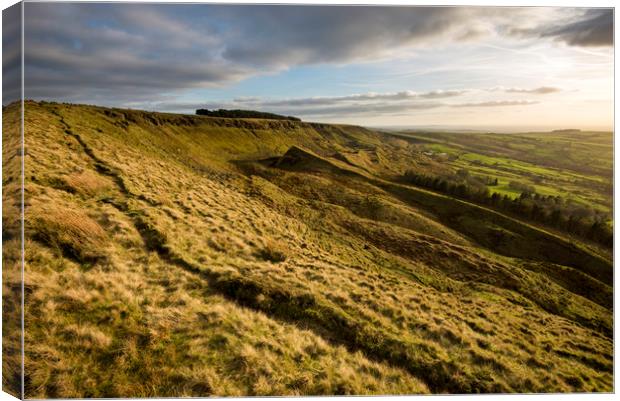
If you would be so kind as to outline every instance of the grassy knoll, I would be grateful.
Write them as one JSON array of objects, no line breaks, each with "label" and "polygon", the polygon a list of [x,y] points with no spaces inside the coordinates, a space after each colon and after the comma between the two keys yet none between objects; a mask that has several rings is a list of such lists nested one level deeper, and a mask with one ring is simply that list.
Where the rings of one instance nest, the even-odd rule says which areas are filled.
[{"label": "grassy knoll", "polygon": [[[74,105],[26,102],[26,241],[26,397],[65,397],[255,395],[612,391],[611,260],[576,242],[489,209],[391,180],[412,168],[422,172],[448,172],[453,167],[424,153],[418,144],[357,127],[287,121],[230,119],[143,112]],[[18,111],[8,108],[5,117]]]}]

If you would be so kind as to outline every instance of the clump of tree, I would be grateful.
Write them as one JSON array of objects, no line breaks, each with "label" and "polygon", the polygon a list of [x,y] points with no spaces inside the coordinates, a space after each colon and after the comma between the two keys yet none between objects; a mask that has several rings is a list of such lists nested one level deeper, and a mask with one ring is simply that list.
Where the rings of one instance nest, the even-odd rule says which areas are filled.
[{"label": "clump of tree", "polygon": [[464,199],[475,201],[482,201],[491,195],[487,187],[488,178],[486,179],[470,175],[466,169],[461,169],[452,175],[444,175],[440,176],[436,175],[419,174],[412,170],[406,171],[403,178],[405,182],[430,189]]},{"label": "clump of tree", "polygon": [[439,192],[487,206],[519,217],[540,223],[547,226],[603,245],[610,248],[613,246],[613,230],[607,222],[610,218],[608,214],[559,196],[547,196],[536,193],[533,187],[515,182],[517,188],[511,184],[511,188],[522,190],[520,197],[512,198],[495,192],[491,194],[487,186],[491,182],[497,184],[497,179],[473,177],[466,171],[459,170],[453,175],[436,176],[425,174],[419,174],[412,170],[408,170],[403,177],[403,181]]},{"label": "clump of tree", "polygon": [[525,193],[532,194],[536,192],[535,187],[518,181],[509,181],[508,187],[512,189],[516,190],[522,193]]},{"label": "clump of tree", "polygon": [[196,114],[198,115],[214,117],[237,118],[249,118],[270,119],[279,120],[302,121],[297,117],[280,115],[272,113],[256,111],[252,110],[242,110],[238,109],[232,110],[221,109],[215,110],[201,109],[197,109]]}]

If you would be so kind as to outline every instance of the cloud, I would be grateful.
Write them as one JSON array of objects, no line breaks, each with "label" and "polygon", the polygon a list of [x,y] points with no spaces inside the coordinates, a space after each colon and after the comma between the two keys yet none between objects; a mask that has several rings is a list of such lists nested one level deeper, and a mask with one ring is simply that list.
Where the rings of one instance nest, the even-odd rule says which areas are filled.
[{"label": "cloud", "polygon": [[57,99],[82,102],[122,104],[129,101],[151,100],[169,92],[198,87],[217,87],[227,83],[238,81],[255,73],[253,69],[219,58],[213,31],[208,27],[197,27],[173,12],[175,8],[141,6],[137,5],[30,3],[26,5],[25,39],[28,44],[25,55],[26,97]]},{"label": "cloud", "polygon": [[[424,92],[405,91],[388,93],[375,93],[353,94],[344,96],[277,99],[269,99],[254,97],[244,97],[236,98],[231,101],[196,103],[159,102],[141,105],[141,108],[174,112],[192,113],[198,108],[215,109],[251,109],[287,115],[316,118],[333,117],[346,118],[364,115],[380,116],[387,116],[400,115],[444,107],[473,108],[532,105],[540,102],[529,100],[487,100],[479,102],[451,103],[436,101],[440,99],[448,99],[472,93],[477,94],[507,89],[502,87],[497,87],[482,91],[466,90],[436,90]],[[508,88],[523,93],[536,93],[542,91],[540,88],[528,89]]]},{"label": "cloud", "polygon": [[506,92],[511,93],[516,93],[539,94],[547,94],[559,92],[561,91],[561,89],[554,87],[553,87],[544,86],[532,89],[516,88],[509,88],[505,89]]},{"label": "cloud", "polygon": [[492,100],[494,101],[489,101],[473,103],[454,104],[450,107],[456,107],[461,108],[468,107],[466,108],[479,107],[492,107],[515,106],[520,106],[531,105],[539,103],[538,101],[524,100]]},{"label": "cloud", "polygon": [[275,7],[253,6],[242,10],[253,17],[239,22],[239,9],[227,8],[219,15],[222,21],[238,26],[236,34],[231,36],[223,56],[228,59],[247,64],[261,66],[285,66],[303,64],[334,63],[366,60],[384,56],[395,50],[425,43],[429,41],[448,40],[457,36],[464,28],[462,21],[469,13],[468,9],[448,7],[371,7],[357,6],[353,7],[331,6],[326,7],[298,6]]},{"label": "cloud", "polygon": [[451,97],[458,96],[462,95],[468,92],[468,90],[437,90],[435,91],[427,92],[419,95],[419,97],[427,99],[434,99]]},{"label": "cloud", "polygon": [[336,107],[331,107],[305,108],[294,110],[290,113],[298,116],[325,117],[331,116],[346,117],[375,115],[394,115],[421,110],[435,109],[444,105],[443,103],[429,102],[421,102],[418,103],[384,104],[380,103],[360,104],[340,105]]},{"label": "cloud", "polygon": [[353,94],[344,96],[277,99],[243,98],[238,98],[230,102],[214,103],[200,106],[213,109],[222,108],[234,109],[239,108],[252,108],[277,113],[304,116],[325,117],[323,116],[375,114],[389,115],[409,111],[430,109],[440,107],[445,104],[429,101],[439,99],[450,98],[462,95],[468,92],[467,90],[435,90],[426,92],[402,91],[398,92]]},{"label": "cloud", "polygon": [[614,17],[612,9],[596,10],[589,10],[584,14],[583,18],[569,24],[557,26],[551,29],[546,30],[541,33],[541,37],[551,37],[558,41],[562,41],[573,46],[613,46]]},{"label": "cloud", "polygon": [[[561,14],[571,16],[567,24],[561,25],[555,11],[533,8],[337,6],[279,6],[179,4],[45,3],[25,3],[26,69],[26,97],[121,105],[133,102],[162,100],[172,93],[179,94],[188,89],[218,88],[255,76],[275,73],[301,65],[338,64],[373,61],[394,57],[412,49],[431,49],[456,43],[478,41],[508,32],[509,38],[519,37],[514,32],[523,31],[524,21],[537,20],[552,21],[553,30],[529,30],[529,36],[548,37],[574,45],[586,45],[605,42],[605,27],[609,22],[609,14],[583,13],[568,8]],[[426,99],[440,99],[453,94],[439,92],[426,94]],[[408,98],[411,94],[397,93],[392,96]]]},{"label": "cloud", "polygon": [[535,94],[540,94],[540,95],[560,92],[563,90],[560,88],[549,86],[542,86],[534,88],[530,88],[508,87],[510,88],[502,87],[498,87],[490,88],[489,91],[502,91],[508,93],[512,93]]},{"label": "cloud", "polygon": [[[254,99],[254,103],[269,107],[274,106],[314,106],[321,105],[325,106],[342,103],[358,102],[369,102],[400,101],[418,99],[438,99],[459,96],[466,93],[466,90],[436,90],[434,91],[424,92],[420,93],[411,91],[403,91],[391,93],[376,93],[354,94],[345,96],[327,97],[321,97],[299,98],[265,101],[258,99]],[[251,101],[245,103],[253,103]]]},{"label": "cloud", "polygon": [[590,47],[608,47],[613,46],[614,18],[613,9],[609,8],[607,9],[588,9],[579,11],[574,15],[568,15],[561,19],[566,22],[560,23],[556,21],[547,21],[535,27],[526,28],[510,27],[507,30],[509,34],[520,37],[550,38],[556,41],[563,42],[571,46]]},{"label": "cloud", "polygon": [[444,103],[432,101],[438,99],[455,97],[469,92],[465,90],[435,90],[426,92],[405,91],[390,93],[375,93],[353,94],[344,96],[277,99],[267,99],[255,97],[238,97],[231,101],[209,102],[147,102],[137,106],[148,109],[191,113],[197,108],[218,109],[252,109],[290,115],[319,117],[328,116],[351,116],[371,113],[372,114],[391,115],[408,111],[433,109],[444,106]]}]

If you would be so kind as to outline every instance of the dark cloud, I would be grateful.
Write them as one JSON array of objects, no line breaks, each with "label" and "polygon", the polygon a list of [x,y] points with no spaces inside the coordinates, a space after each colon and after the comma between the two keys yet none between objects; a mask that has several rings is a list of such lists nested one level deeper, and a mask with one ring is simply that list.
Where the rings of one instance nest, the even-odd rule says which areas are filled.
[{"label": "dark cloud", "polygon": [[221,13],[222,20],[240,26],[224,52],[224,58],[254,65],[285,65],[347,62],[353,60],[362,60],[379,56],[395,49],[417,44],[430,39],[438,40],[443,36],[462,29],[461,21],[468,13],[468,9],[445,7],[367,7],[359,6],[351,7],[331,6],[321,7],[303,6],[267,7],[253,6],[242,11],[253,17],[238,24],[239,9],[227,8]]},{"label": "dark cloud", "polygon": [[542,32],[540,36],[547,37],[551,37],[559,41],[562,41],[573,46],[613,46],[614,18],[613,9],[587,10],[582,18],[576,21],[562,26],[558,26]]},{"label": "dark cloud", "polygon": [[122,104],[129,101],[152,100],[167,92],[173,92],[196,87],[213,87],[242,79],[254,73],[253,69],[219,58],[217,41],[209,27],[197,27],[195,23],[174,12],[174,7],[141,5],[26,3],[26,15],[25,38],[26,42],[25,65],[26,82],[25,95],[29,98],[46,98],[106,104]]},{"label": "dark cloud", "polygon": [[591,47],[606,47],[613,46],[614,20],[614,13],[613,9],[588,9],[584,10],[577,10],[576,15],[569,15],[562,18],[563,22],[553,21],[548,21],[534,28],[507,27],[507,32],[512,35],[520,37],[550,38],[567,44],[572,46]]}]

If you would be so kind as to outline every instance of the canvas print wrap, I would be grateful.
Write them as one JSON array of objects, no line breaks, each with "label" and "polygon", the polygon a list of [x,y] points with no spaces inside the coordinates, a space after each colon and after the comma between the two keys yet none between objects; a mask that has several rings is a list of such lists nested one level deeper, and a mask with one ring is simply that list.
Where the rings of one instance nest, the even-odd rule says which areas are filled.
[{"label": "canvas print wrap", "polygon": [[[22,258],[23,254],[22,227],[23,186],[22,173],[23,152],[21,107],[22,69],[22,42],[21,38],[22,28],[22,5],[18,3],[4,10],[2,17],[3,28],[2,37],[3,60],[2,73],[2,97],[3,107],[2,132],[2,310],[2,390],[20,398],[22,394],[23,372],[22,356],[23,346],[23,291]],[[4,106],[11,104],[11,113]]]},{"label": "canvas print wrap", "polygon": [[258,5],[25,2],[3,10],[3,390],[19,398],[73,398],[346,395],[613,392],[613,8]]}]

